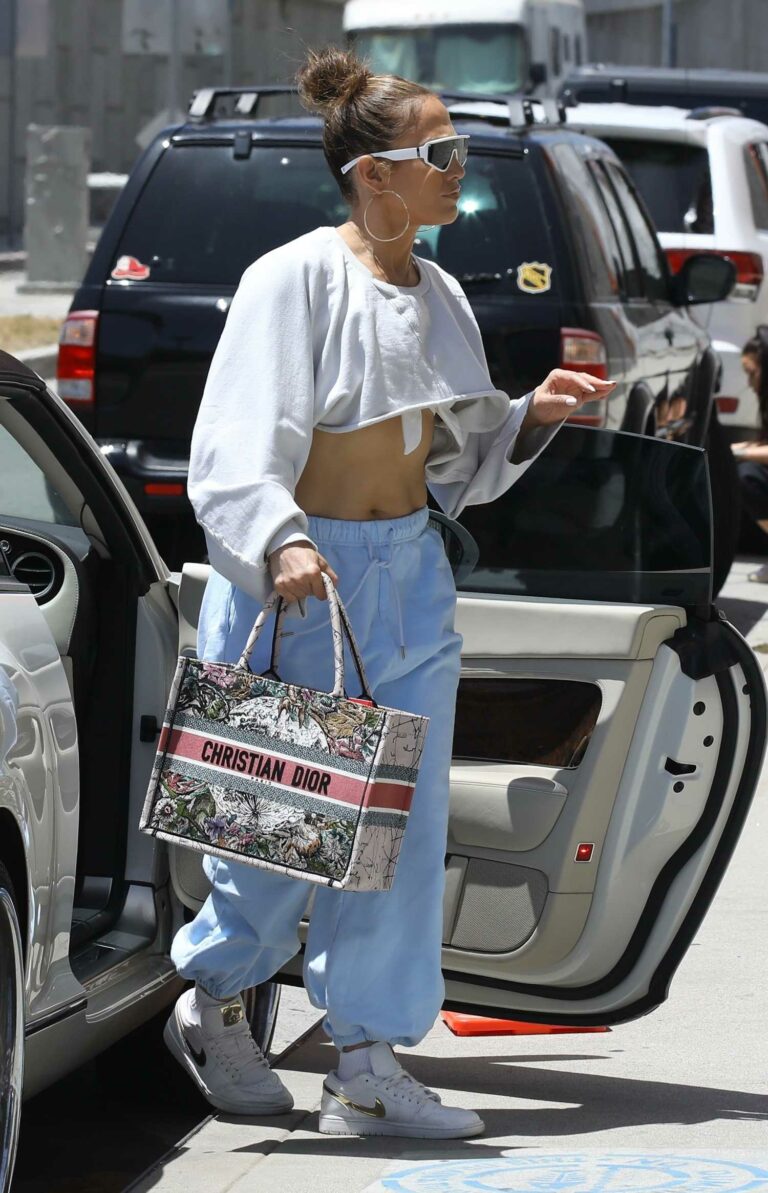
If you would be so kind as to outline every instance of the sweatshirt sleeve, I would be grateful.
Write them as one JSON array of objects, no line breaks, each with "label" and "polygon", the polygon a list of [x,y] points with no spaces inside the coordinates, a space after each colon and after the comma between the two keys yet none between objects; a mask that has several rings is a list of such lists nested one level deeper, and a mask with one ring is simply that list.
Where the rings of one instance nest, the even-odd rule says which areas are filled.
[{"label": "sweatshirt sleeve", "polygon": [[295,486],[308,457],[314,424],[314,348],[308,279],[302,266],[279,252],[268,253],[245,270],[231,304],[225,326],[212,359],[192,437],[188,486],[190,500],[205,534],[210,562],[216,571],[262,602],[273,589],[267,558],[276,547],[300,540],[310,542],[307,517],[294,500]]}]

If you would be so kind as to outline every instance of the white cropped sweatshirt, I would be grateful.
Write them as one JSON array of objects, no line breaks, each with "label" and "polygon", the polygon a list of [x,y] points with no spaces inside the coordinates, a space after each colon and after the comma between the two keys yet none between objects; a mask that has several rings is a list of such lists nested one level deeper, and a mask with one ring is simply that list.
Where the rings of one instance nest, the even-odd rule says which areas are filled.
[{"label": "white cropped sweatshirt", "polygon": [[413,287],[398,286],[376,279],[333,227],[321,227],[263,255],[246,269],[235,294],[210,367],[192,438],[188,491],[197,518],[205,532],[211,565],[230,581],[263,602],[272,588],[267,555],[290,541],[310,540],[307,517],[293,496],[309,453],[313,429],[342,433],[395,417],[402,417],[404,453],[416,450],[421,436],[421,410],[435,411],[433,440],[426,464],[427,487],[446,514],[456,518],[467,505],[492,501],[514,483],[561,425],[528,431],[515,452],[516,439],[532,395],[513,400],[492,385],[477,323],[460,284],[434,262],[415,257],[421,280]]}]

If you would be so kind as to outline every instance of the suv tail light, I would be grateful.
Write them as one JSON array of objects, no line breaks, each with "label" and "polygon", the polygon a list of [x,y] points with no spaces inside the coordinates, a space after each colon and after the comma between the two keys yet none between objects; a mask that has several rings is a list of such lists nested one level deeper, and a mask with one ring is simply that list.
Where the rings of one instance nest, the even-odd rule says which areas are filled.
[{"label": "suv tail light", "polygon": [[75,310],[67,315],[60,332],[57,371],[57,392],[64,401],[76,408],[94,403],[94,380],[95,346],[98,312],[94,310]]},{"label": "suv tail light", "polygon": [[[598,334],[586,329],[563,327],[561,331],[561,339],[560,368],[587,373],[603,380],[607,380],[607,355],[604,342]],[[602,401],[585,402],[577,414],[569,416],[566,421],[583,425],[596,426],[604,426],[606,419],[606,403]]]},{"label": "suv tail light", "polygon": [[755,301],[764,275],[764,265],[762,255],[754,252],[740,251],[685,249],[677,249],[667,248],[665,252],[670,270],[673,274],[678,272],[688,258],[701,253],[724,257],[731,261],[736,269],[737,279],[730,298],[739,298]]},{"label": "suv tail light", "polygon": [[717,396],[715,400],[716,407],[720,413],[729,414],[736,413],[739,406],[739,397]]}]

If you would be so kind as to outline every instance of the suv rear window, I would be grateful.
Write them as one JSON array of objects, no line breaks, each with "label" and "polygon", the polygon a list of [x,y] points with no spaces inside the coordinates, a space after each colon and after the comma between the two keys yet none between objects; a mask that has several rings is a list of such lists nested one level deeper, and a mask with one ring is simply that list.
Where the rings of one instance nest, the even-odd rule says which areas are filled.
[{"label": "suv rear window", "polygon": [[670,142],[601,136],[602,140],[609,144],[626,168],[643,198],[659,231],[710,234],[714,232],[712,192],[707,149],[699,146]]},{"label": "suv rear window", "polygon": [[[122,233],[117,255],[131,255],[150,268],[149,282],[236,285],[247,266],[260,255],[319,226],[342,224],[350,214],[320,149],[306,146],[255,146],[249,158],[234,158],[231,145],[173,145],[162,155],[140,195]],[[454,223],[421,230],[415,244],[415,254],[436,261],[462,281],[486,281],[495,286],[517,288],[517,269],[526,261],[553,263],[551,242],[529,158],[475,153],[468,158],[459,206],[460,214]],[[558,270],[552,270],[551,288],[555,290]]]}]

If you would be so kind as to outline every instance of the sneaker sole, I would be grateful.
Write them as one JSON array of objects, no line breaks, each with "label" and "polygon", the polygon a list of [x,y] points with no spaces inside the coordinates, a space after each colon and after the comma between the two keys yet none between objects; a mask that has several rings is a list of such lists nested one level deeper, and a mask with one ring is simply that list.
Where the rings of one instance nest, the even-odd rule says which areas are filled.
[{"label": "sneaker sole", "polygon": [[230,1101],[212,1092],[206,1084],[193,1060],[184,1046],[181,1029],[177,1016],[177,1008],[174,1009],[163,1030],[163,1039],[170,1052],[191,1077],[208,1102],[216,1109],[235,1115],[274,1115],[290,1112],[294,1106],[293,1099],[279,1103],[252,1103],[245,1106],[242,1102]]},{"label": "sneaker sole", "polygon": [[445,1127],[419,1127],[365,1118],[347,1118],[335,1115],[321,1114],[319,1118],[319,1133],[332,1135],[389,1136],[420,1138],[467,1138],[482,1134],[486,1128],[482,1121],[475,1125],[460,1129]]}]

